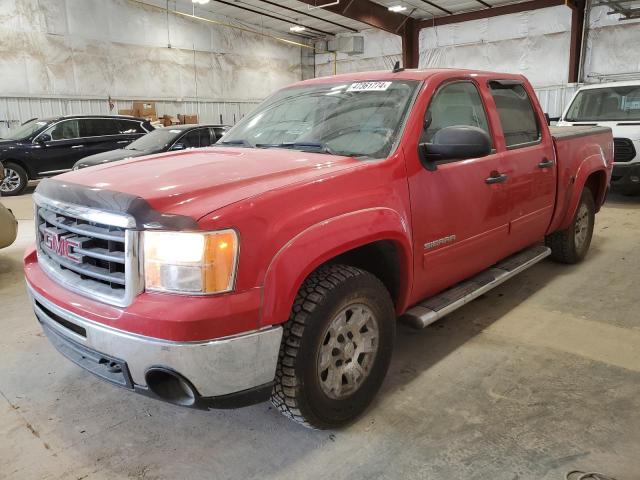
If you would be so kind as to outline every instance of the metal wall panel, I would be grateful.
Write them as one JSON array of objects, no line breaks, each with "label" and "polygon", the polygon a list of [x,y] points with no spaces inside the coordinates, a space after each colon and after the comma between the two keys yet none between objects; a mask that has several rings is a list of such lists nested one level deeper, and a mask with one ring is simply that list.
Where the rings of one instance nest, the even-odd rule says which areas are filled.
[{"label": "metal wall panel", "polygon": [[[0,97],[0,137],[12,129],[33,118],[44,118],[53,116],[77,114],[116,114],[121,109],[131,109],[133,100],[121,99],[113,99],[114,107],[110,113],[108,103],[105,99],[77,98],[43,98],[21,97]],[[259,103],[254,101],[242,102],[191,101],[164,101],[155,101],[158,116],[184,114],[197,114],[201,123],[221,123],[233,125],[254,108]]]},{"label": "metal wall panel", "polygon": [[581,85],[573,84],[565,85],[549,87],[534,88],[544,112],[548,113],[550,117],[559,117],[562,113],[575,92],[579,87]]}]

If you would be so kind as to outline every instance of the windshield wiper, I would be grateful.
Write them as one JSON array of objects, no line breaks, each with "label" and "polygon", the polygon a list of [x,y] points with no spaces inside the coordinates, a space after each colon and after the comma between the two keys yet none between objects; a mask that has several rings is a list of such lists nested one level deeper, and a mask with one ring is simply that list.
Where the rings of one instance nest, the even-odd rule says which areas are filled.
[{"label": "windshield wiper", "polygon": [[320,153],[324,153],[334,155],[340,155],[325,143],[321,142],[284,142],[286,143],[274,144],[256,144],[256,148],[286,148],[290,149],[311,150],[319,150]]},{"label": "windshield wiper", "polygon": [[232,145],[253,148],[253,146],[251,143],[244,139],[240,139],[238,140],[219,141],[214,145]]}]

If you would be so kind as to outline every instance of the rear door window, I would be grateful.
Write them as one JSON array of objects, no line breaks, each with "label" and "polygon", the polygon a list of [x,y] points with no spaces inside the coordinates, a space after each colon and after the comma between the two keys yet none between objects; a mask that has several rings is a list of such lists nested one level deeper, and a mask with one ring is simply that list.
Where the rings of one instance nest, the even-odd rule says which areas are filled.
[{"label": "rear door window", "polygon": [[118,135],[119,133],[118,125],[116,120],[88,118],[80,120],[80,133],[82,137],[96,137],[110,135]]},{"label": "rear door window", "polygon": [[193,130],[184,135],[177,143],[183,144],[185,148],[199,148],[200,144],[200,135],[198,130]]},{"label": "rear door window", "polygon": [[137,134],[141,133],[145,134],[147,133],[142,126],[140,122],[135,121],[131,120],[126,120],[119,119],[117,122],[118,134]]},{"label": "rear door window", "polygon": [[510,149],[522,147],[536,143],[541,140],[541,131],[536,114],[529,96],[521,83],[506,81],[490,81],[489,86],[498,111],[507,148]]}]

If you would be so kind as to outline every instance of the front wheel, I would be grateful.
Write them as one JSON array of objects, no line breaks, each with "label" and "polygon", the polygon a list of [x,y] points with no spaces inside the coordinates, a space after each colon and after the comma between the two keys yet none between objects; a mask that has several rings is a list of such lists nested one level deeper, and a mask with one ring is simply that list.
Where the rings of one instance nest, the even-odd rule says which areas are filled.
[{"label": "front wheel", "polygon": [[586,186],[581,194],[581,198],[570,226],[566,230],[555,232],[546,237],[546,245],[552,249],[551,258],[557,262],[571,264],[577,263],[584,259],[589,249],[593,233],[595,218],[595,204],[591,190]]},{"label": "front wheel", "polygon": [[369,404],[382,384],[390,362],[395,333],[395,315],[392,301],[384,285],[373,275],[360,269],[344,265],[327,265],[318,269],[307,278],[298,293],[289,319],[285,325],[272,399],[273,404],[287,417],[308,427],[322,429],[342,426],[357,417]]},{"label": "front wheel", "polygon": [[25,170],[19,165],[12,163],[6,163],[4,166],[4,179],[0,184],[0,191],[3,196],[13,196],[21,194],[27,186],[28,182],[28,176]]}]

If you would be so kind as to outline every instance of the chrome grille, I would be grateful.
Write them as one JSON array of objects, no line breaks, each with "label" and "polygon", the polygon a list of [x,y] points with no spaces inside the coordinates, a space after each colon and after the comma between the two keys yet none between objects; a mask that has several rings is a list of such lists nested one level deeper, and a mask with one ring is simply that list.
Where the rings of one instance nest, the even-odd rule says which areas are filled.
[{"label": "chrome grille", "polygon": [[36,240],[39,263],[47,273],[65,287],[104,302],[120,306],[127,306],[132,302],[134,297],[142,291],[139,255],[139,232],[131,228],[136,225],[132,218],[123,214],[99,210],[48,199],[36,193],[34,197],[36,212]]}]

